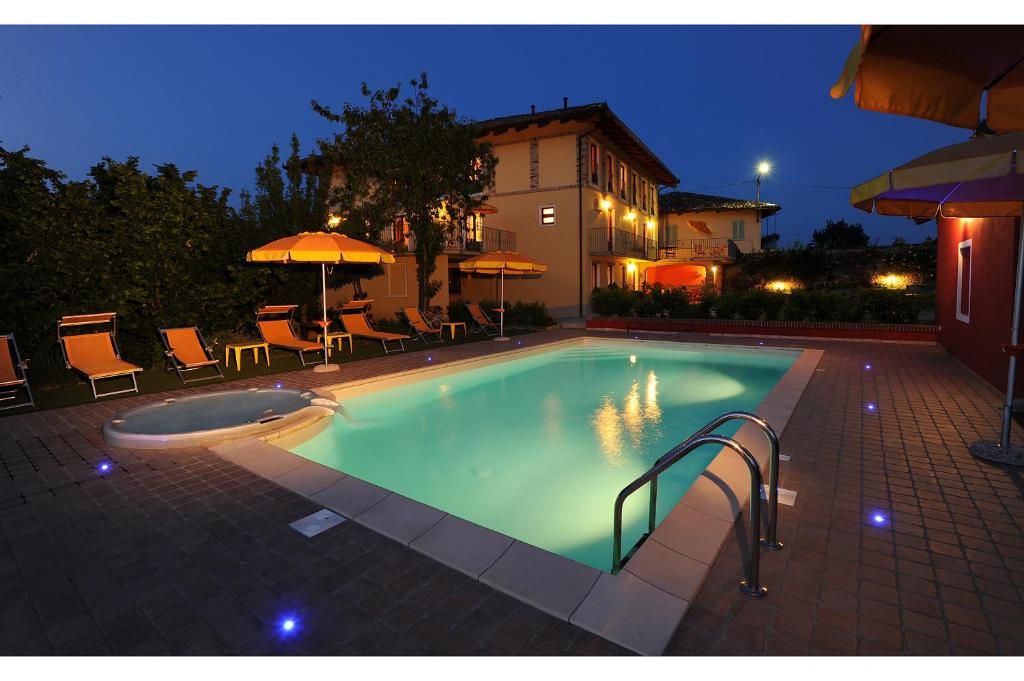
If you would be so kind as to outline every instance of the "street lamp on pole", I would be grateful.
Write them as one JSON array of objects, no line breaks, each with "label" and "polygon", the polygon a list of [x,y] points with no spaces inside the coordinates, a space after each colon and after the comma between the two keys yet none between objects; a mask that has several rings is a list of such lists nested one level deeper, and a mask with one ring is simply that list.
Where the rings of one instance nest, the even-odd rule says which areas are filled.
[{"label": "street lamp on pole", "polygon": [[757,166],[756,185],[756,202],[760,204],[760,187],[763,175],[767,175],[770,171],[771,167],[769,163],[765,161],[761,161]]}]

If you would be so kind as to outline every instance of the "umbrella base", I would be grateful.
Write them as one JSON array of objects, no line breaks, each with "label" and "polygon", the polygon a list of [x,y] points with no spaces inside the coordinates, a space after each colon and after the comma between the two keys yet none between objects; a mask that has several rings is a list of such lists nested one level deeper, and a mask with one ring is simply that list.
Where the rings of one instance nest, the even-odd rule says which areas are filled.
[{"label": "umbrella base", "polygon": [[1015,466],[1024,466],[1024,447],[1013,445],[1006,447],[1001,447],[999,441],[983,440],[972,443],[968,448],[971,454],[977,458],[1001,464]]},{"label": "umbrella base", "polygon": [[315,366],[313,370],[317,373],[323,373],[332,372],[340,370],[340,366],[336,364],[320,364]]},{"label": "umbrella base", "polygon": [[494,341],[505,342],[509,341],[512,339],[510,337],[500,336],[493,338]]}]

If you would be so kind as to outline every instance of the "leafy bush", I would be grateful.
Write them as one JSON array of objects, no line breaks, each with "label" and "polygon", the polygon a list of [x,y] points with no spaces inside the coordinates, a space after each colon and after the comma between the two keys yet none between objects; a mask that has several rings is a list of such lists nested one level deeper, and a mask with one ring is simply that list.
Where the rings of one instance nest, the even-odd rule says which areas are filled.
[{"label": "leafy bush", "polygon": [[633,315],[639,297],[637,293],[631,290],[622,288],[613,283],[607,287],[595,288],[591,295],[591,308],[597,314],[607,316],[624,316]]},{"label": "leafy bush", "polygon": [[[545,303],[539,301],[529,302],[517,301],[513,303],[506,301],[505,306],[505,325],[543,328],[555,324],[555,320],[549,314]],[[471,317],[465,305],[460,299],[448,304],[448,317],[451,322],[469,322]],[[497,323],[497,314],[490,311],[500,306],[495,300],[483,299],[478,303],[488,316]]]},{"label": "leafy bush", "polygon": [[667,289],[655,286],[640,292],[624,291],[620,289],[596,289],[592,295],[592,306],[596,314],[649,317],[738,319],[743,320],[783,320],[787,321],[842,322],[914,323],[928,303],[928,297],[907,295],[902,292],[883,289],[835,290],[796,290],[789,294],[759,288],[745,291],[705,292],[697,304],[690,304],[685,289]]}]

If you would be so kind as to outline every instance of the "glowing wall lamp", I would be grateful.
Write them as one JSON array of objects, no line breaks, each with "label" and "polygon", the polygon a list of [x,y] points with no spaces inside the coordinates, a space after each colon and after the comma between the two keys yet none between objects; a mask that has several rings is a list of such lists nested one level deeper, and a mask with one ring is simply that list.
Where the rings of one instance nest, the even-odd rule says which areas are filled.
[{"label": "glowing wall lamp", "polygon": [[601,210],[606,212],[610,210],[612,205],[611,201],[606,198],[600,201],[600,206]]}]

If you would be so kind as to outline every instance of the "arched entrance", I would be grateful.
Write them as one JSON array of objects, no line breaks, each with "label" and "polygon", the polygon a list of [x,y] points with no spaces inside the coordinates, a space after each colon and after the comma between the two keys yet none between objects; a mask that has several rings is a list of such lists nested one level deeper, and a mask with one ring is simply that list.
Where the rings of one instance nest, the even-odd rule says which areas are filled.
[{"label": "arched entrance", "polygon": [[675,264],[651,266],[646,271],[646,279],[648,284],[659,283],[666,287],[677,287],[681,286],[692,287],[698,287],[704,285],[707,275],[707,270],[705,266],[699,265]]}]

